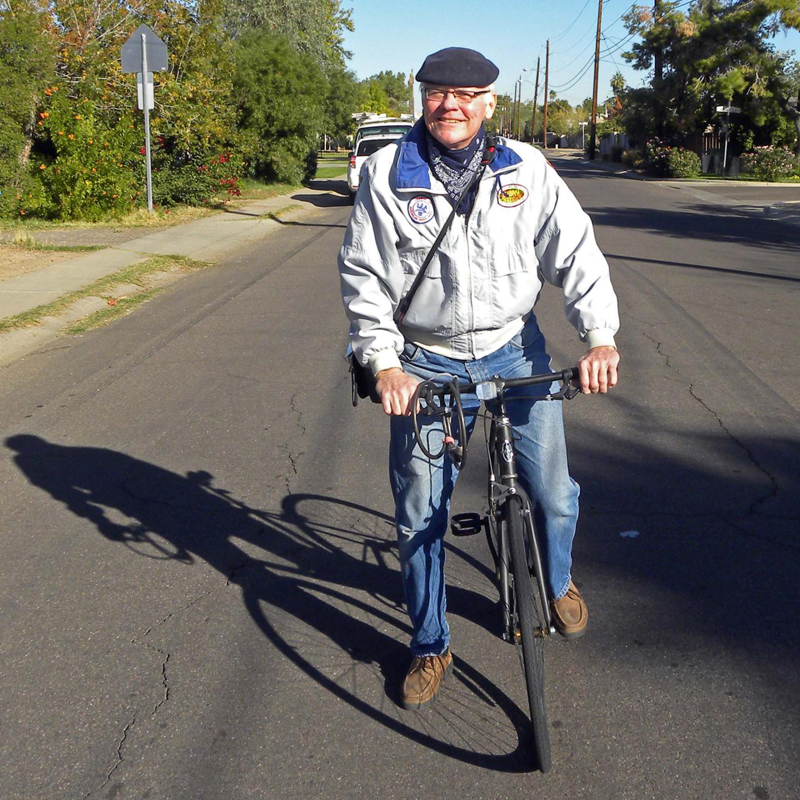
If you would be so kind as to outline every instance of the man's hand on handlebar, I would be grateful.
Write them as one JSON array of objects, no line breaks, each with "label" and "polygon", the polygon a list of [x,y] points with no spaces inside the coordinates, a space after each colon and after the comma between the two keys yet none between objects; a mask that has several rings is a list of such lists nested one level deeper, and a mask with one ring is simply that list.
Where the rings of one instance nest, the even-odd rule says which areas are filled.
[{"label": "man's hand on handlebar", "polygon": [[578,362],[580,391],[585,394],[594,393],[605,393],[616,385],[618,380],[618,365],[621,358],[615,347],[608,346],[592,347]]},{"label": "man's hand on handlebar", "polygon": [[419,381],[414,377],[407,374],[400,368],[393,368],[380,371],[376,377],[376,389],[381,398],[382,407],[387,415],[400,415],[407,416],[411,415],[413,398]]}]

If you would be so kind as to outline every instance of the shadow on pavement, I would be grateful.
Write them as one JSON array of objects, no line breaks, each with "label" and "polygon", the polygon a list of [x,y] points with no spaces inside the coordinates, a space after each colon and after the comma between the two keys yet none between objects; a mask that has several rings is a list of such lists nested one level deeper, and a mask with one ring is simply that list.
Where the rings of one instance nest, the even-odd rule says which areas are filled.
[{"label": "shadow on pavement", "polygon": [[800,282],[800,277],[788,275],[782,275],[730,268],[663,260],[611,253],[606,249],[604,253],[607,259],[617,259],[627,262],[634,262],[664,266],[715,272],[764,279],[793,282]]},{"label": "shadow on pavement", "polygon": [[[531,770],[527,717],[514,702],[463,658],[457,658],[455,674],[428,713],[407,713],[384,701],[401,682],[408,663],[406,642],[410,636],[393,545],[385,531],[394,524],[389,517],[354,503],[317,495],[287,495],[277,513],[253,508],[213,484],[212,474],[202,471],[179,474],[110,449],[61,446],[32,435],[14,435],[4,443],[15,452],[14,461],[29,481],[78,516],[92,523],[103,536],[145,558],[192,563],[202,559],[240,588],[244,605],[264,635],[285,658],[335,696],[400,735],[451,758],[499,771],[519,772]],[[470,589],[450,587],[450,610],[480,623],[491,625],[497,610],[490,599]]]},{"label": "shadow on pavement", "polygon": [[792,254],[794,259],[800,247],[800,230],[791,225],[784,225],[780,221],[761,219],[738,213],[725,206],[695,204],[685,206],[684,210],[679,210],[620,207],[595,207],[587,209],[595,225],[612,227],[627,231],[636,229],[647,232],[676,238],[750,245],[774,251],[784,251]]},{"label": "shadow on pavement", "polygon": [[292,199],[310,203],[316,206],[324,208],[350,205],[350,195],[346,181],[339,179],[329,179],[325,180],[312,180],[305,184],[310,189],[322,194],[310,194],[300,193],[292,195]]},{"label": "shadow on pavement", "polygon": [[[262,633],[287,661],[343,702],[396,734],[449,758],[497,771],[520,772],[532,769],[527,716],[500,688],[463,657],[457,658],[455,675],[432,707],[414,715],[388,703],[406,668],[408,625],[403,606],[390,518],[372,509],[329,496],[288,494],[275,512],[254,508],[213,484],[213,475],[200,471],[182,475],[110,449],[60,446],[33,435],[14,435],[4,442],[27,479],[112,540],[142,557],[191,563],[202,559],[240,588],[244,605]],[[800,496],[794,489],[800,469],[800,439],[795,432],[774,438],[755,435],[739,442],[728,435],[693,435],[691,451],[675,449],[686,433],[655,424],[642,405],[628,408],[631,429],[643,431],[635,446],[625,447],[615,435],[571,421],[572,467],[578,481],[587,476],[582,495],[582,520],[575,551],[579,580],[590,580],[588,600],[600,609],[585,645],[621,676],[659,671],[666,692],[676,690],[671,671],[688,670],[687,677],[713,675],[714,654],[725,654],[727,671],[706,691],[726,702],[751,683],[761,692],[759,703],[790,717],[799,706],[793,687],[800,662],[800,587],[798,583]],[[486,567],[449,541],[448,610],[486,629],[494,629],[496,606],[485,593]],[[574,692],[582,677],[554,672],[548,680],[554,691]],[[782,733],[775,711],[763,715]],[[552,651],[556,664],[568,657],[559,648]],[[465,474],[466,485],[484,483]]]}]

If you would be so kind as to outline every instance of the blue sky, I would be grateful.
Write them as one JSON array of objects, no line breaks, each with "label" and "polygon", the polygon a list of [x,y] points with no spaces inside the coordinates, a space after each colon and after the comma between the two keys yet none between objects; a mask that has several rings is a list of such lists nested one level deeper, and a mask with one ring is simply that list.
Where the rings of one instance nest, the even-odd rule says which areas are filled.
[{"label": "blue sky", "polygon": [[[387,0],[343,0],[342,6],[351,8],[356,31],[347,34],[344,46],[354,54],[349,64],[360,80],[383,70],[406,73],[418,70],[427,54],[447,46],[471,47],[482,52],[499,66],[498,92],[512,94],[514,82],[523,74],[523,99],[533,99],[537,57],[541,57],[540,88],[544,82],[545,42],[550,39],[550,86],[562,97],[575,104],[592,95],[593,66],[598,0],[506,0],[497,4],[474,0],[432,0],[426,2]],[[603,8],[599,94],[602,99],[610,94],[610,79],[617,70],[621,71],[629,85],[640,86],[647,82],[647,73],[633,70],[621,56],[631,42],[620,17],[632,6],[630,0],[605,0]],[[800,33],[793,31],[788,35],[781,33],[775,39],[776,49],[800,52]]]}]

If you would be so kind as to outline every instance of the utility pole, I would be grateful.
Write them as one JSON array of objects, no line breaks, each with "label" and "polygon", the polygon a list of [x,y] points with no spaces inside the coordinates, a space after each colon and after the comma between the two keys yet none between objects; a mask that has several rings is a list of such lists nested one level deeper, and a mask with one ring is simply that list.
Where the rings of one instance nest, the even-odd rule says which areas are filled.
[{"label": "utility pole", "polygon": [[[661,89],[663,78],[663,50],[660,46],[656,48],[654,55],[654,74],[652,86],[656,93]],[[655,132],[658,137],[662,137],[664,132],[664,126],[662,109],[657,97],[654,100],[654,114]],[[654,23],[658,25],[660,17],[660,0],[654,0],[654,7],[653,11],[654,19]]]},{"label": "utility pole", "polygon": [[514,86],[514,101],[512,109],[511,134],[512,138],[516,138],[517,125],[518,105],[519,82],[517,81]]},{"label": "utility pole", "polygon": [[594,70],[594,79],[592,105],[592,111],[588,157],[590,161],[594,161],[596,150],[597,105],[599,73],[599,55],[601,35],[602,6],[603,0],[599,0],[595,55]]},{"label": "utility pole", "polygon": [[[663,78],[663,52],[661,47],[658,47],[655,52],[654,57],[654,86],[658,86]],[[654,23],[658,24],[660,16],[660,0],[654,0],[654,7],[653,11],[654,17]]]},{"label": "utility pole", "polygon": [[409,91],[409,105],[410,113],[413,120],[415,113],[414,83],[414,73],[412,69],[409,74],[409,79],[408,83]]},{"label": "utility pole", "polygon": [[532,114],[531,129],[531,144],[534,144],[535,132],[535,125],[538,96],[539,75],[540,69],[540,57],[537,57],[537,65],[535,87],[535,91]]},{"label": "utility pole", "polygon": [[544,97],[543,120],[543,148],[547,149],[548,145],[547,140],[548,116],[549,84],[549,40],[548,38],[546,49],[546,63],[545,76]]}]

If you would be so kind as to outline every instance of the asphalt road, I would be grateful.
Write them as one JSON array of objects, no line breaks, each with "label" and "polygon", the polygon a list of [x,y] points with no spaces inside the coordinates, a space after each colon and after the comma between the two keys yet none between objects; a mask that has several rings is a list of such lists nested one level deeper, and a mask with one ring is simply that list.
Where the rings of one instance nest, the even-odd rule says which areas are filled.
[{"label": "asphalt road", "polygon": [[[615,800],[787,800],[798,795],[800,647],[797,587],[800,453],[797,356],[800,230],[779,222],[726,213],[680,191],[611,175],[571,161],[556,164],[594,218],[623,306],[622,382],[609,398],[578,397],[566,407],[573,473],[584,489],[574,574],[590,605],[590,631],[581,641],[548,643],[548,684],[554,767],[547,776],[531,771],[524,691],[516,653],[497,638],[497,613],[484,542],[476,538],[449,541],[449,606],[457,670],[435,703],[417,714],[398,709],[395,689],[407,666],[408,625],[402,607],[386,477],[386,420],[375,406],[350,407],[335,256],[350,207],[335,193],[311,216],[211,270],[187,278],[128,318],[78,339],[63,339],[0,372],[0,611],[0,796],[5,800],[107,798],[206,799],[462,797]],[[573,363],[582,349],[563,319],[557,290],[549,290],[537,309],[557,365]],[[478,442],[457,493],[454,511],[474,509],[483,490]]]}]

